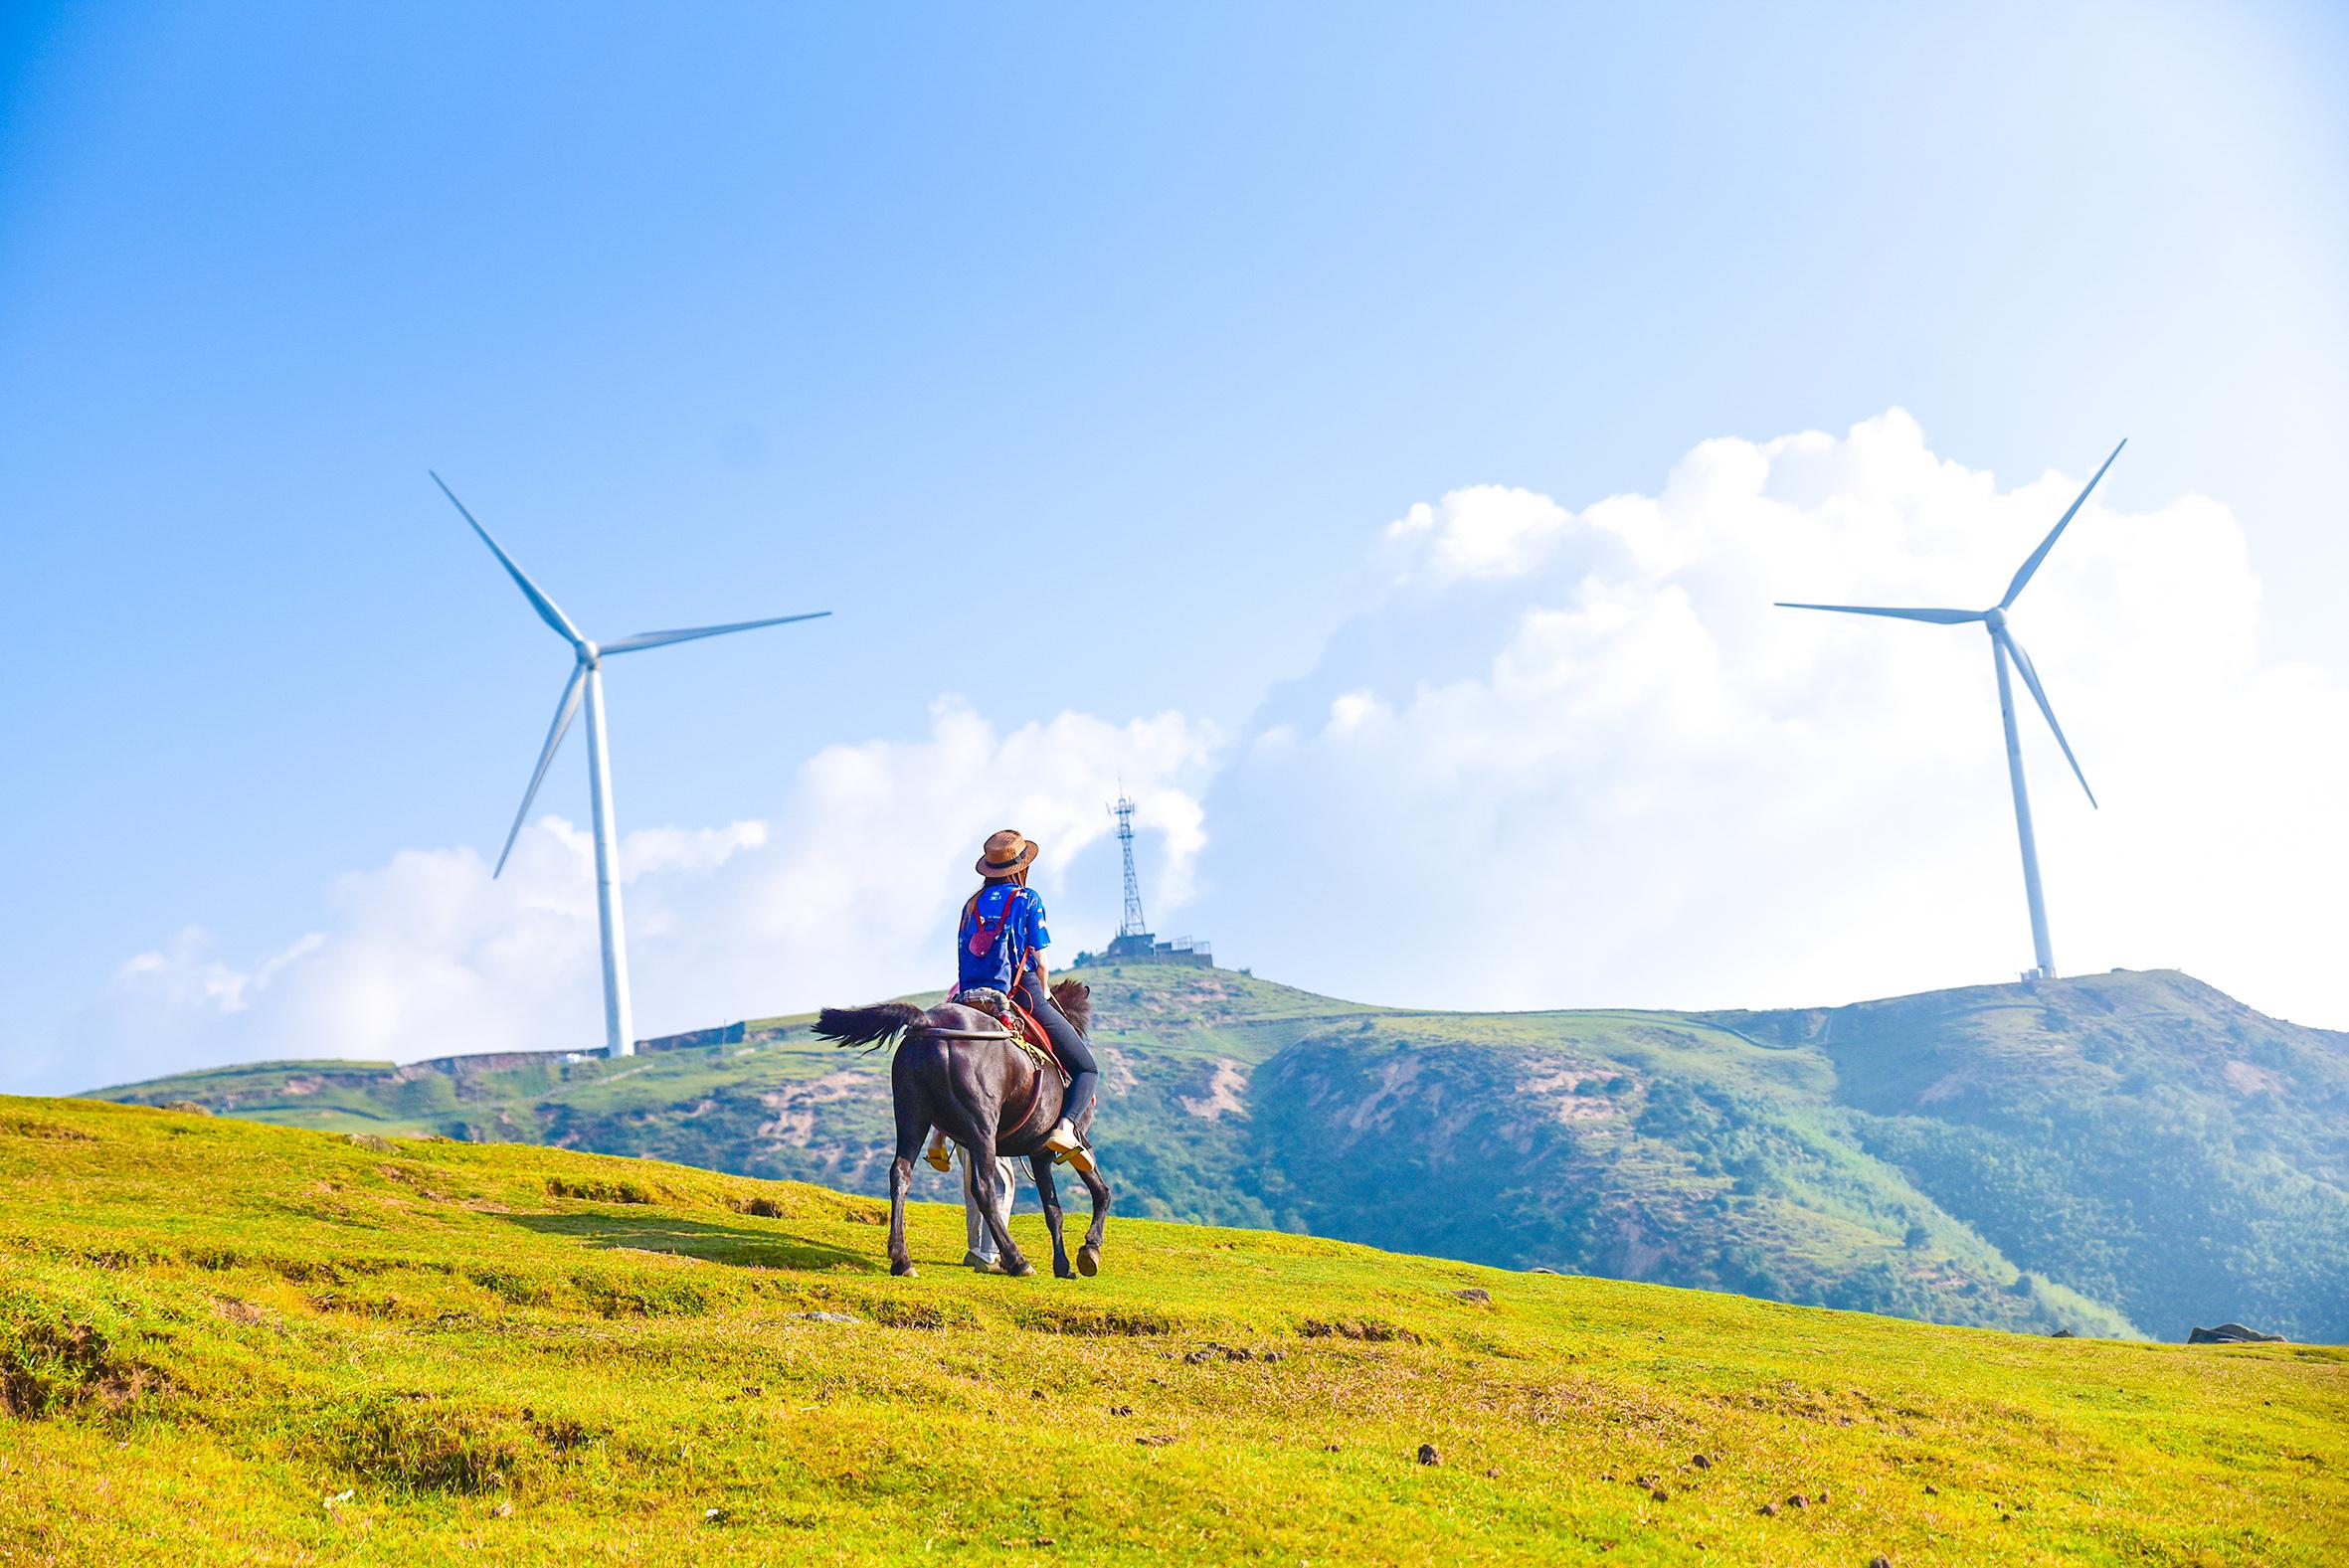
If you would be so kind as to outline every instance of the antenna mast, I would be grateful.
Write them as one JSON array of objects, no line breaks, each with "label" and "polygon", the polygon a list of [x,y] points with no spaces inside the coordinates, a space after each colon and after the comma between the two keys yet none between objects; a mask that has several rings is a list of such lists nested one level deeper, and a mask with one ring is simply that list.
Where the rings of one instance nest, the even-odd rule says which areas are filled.
[{"label": "antenna mast", "polygon": [[1134,832],[1132,818],[1136,803],[1124,795],[1121,784],[1121,793],[1113,808],[1118,824],[1117,833],[1122,849],[1124,906],[1121,924],[1117,936],[1122,938],[1146,935],[1148,928],[1142,906],[1134,854]]}]

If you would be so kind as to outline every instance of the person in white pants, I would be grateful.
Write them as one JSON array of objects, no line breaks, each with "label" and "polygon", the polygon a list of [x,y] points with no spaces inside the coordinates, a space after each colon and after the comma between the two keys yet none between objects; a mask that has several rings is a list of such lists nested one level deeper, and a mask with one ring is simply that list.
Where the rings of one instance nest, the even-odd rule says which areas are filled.
[{"label": "person in white pants", "polygon": [[[978,1196],[972,1174],[970,1151],[956,1146],[961,1166],[967,1226],[967,1250],[964,1266],[991,1273],[998,1267],[998,1250]],[[1016,1176],[1015,1166],[1009,1159],[997,1157],[995,1161],[1001,1218],[1007,1228]]]}]

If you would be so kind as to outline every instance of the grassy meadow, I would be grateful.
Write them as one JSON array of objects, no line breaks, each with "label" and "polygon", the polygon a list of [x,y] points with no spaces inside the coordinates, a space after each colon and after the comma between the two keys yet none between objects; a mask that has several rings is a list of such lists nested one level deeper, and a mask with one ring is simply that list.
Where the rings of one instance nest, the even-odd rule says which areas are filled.
[{"label": "grassy meadow", "polygon": [[[861,1195],[565,1150],[294,1130],[146,1108],[0,1098],[0,1560],[12,1562],[944,1561],[1568,1562],[2289,1564],[2337,1561],[2349,1500],[2349,1351],[2279,1345],[2206,1349],[1953,1328],[1659,1287],[1490,1270],[1289,1235],[1113,1219],[1099,1279],[979,1277],[963,1269],[960,1210],[922,1205],[912,1219],[919,1279],[886,1276],[882,1204]],[[1021,1244],[1045,1259],[1040,1218],[1019,1216]]]},{"label": "grassy meadow", "polygon": [[[2181,973],[2152,971],[1969,988],[1828,1009],[1717,1014],[1597,1010],[1522,1013],[1411,1012],[1362,1006],[1228,969],[1088,965],[1106,1086],[1100,1129],[1127,1215],[1328,1237],[1523,1270],[1538,1267],[1974,1326],[2180,1341],[2193,1325],[2236,1319],[2306,1341],[2349,1341],[2349,1037],[2266,1018]],[[574,1147],[881,1195],[891,1135],[886,1056],[840,1053],[795,1014],[667,1040],[630,1059],[496,1052],[424,1063],[275,1062],[206,1070],[107,1091],[100,1097],[332,1132]],[[923,1176],[918,1192],[951,1198],[953,1183]]]}]

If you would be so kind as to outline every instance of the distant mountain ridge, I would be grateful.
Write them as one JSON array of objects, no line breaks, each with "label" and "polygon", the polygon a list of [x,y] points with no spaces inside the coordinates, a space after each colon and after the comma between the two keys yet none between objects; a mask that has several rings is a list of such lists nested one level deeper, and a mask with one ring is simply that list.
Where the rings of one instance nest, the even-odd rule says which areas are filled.
[{"label": "distant mountain ridge", "polygon": [[[1136,965],[1088,968],[1107,1078],[1102,1146],[1124,1213],[1297,1231],[1509,1267],[1544,1267],[1964,1323],[2182,1338],[2191,1323],[2237,1319],[2305,1340],[2349,1341],[2349,1036],[2269,1019],[2178,971],[2128,972],[1943,991],[1840,1007],[1773,1011],[1452,1013],[1379,1008],[1326,998],[1232,971]],[[674,1038],[632,1060],[514,1052],[414,1064],[275,1063],[189,1074],[102,1092],[98,1098],[157,1105],[189,1100],[223,1114],[296,1126],[564,1145],[881,1193],[889,1132],[885,1058],[845,1055],[810,1038],[805,1016],[760,1020]]]}]

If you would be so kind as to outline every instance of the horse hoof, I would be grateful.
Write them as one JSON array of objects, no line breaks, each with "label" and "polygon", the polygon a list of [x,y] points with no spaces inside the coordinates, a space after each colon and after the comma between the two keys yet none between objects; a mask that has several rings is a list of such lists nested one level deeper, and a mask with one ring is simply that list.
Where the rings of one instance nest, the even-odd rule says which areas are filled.
[{"label": "horse hoof", "polygon": [[909,1262],[892,1263],[891,1271],[893,1276],[904,1278],[911,1278],[916,1276],[916,1268]]},{"label": "horse hoof", "polygon": [[1056,1278],[1064,1280],[1076,1278],[1076,1272],[1064,1261],[1055,1263],[1054,1274]]},{"label": "horse hoof", "polygon": [[1081,1248],[1076,1257],[1076,1268],[1084,1277],[1091,1278],[1097,1274],[1099,1265],[1099,1252],[1097,1248],[1088,1245]]},{"label": "horse hoof", "polygon": [[1014,1265],[1005,1269],[1005,1273],[1014,1278],[1026,1278],[1032,1276],[1035,1271],[1033,1264],[1021,1259]]}]

